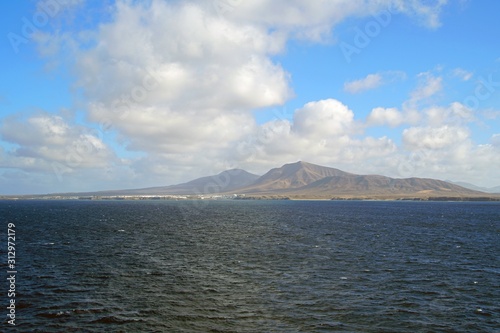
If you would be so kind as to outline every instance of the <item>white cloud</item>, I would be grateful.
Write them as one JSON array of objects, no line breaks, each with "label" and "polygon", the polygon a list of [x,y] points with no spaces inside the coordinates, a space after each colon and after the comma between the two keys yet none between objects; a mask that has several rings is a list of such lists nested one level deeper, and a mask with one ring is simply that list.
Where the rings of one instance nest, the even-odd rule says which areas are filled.
[{"label": "white cloud", "polygon": [[279,50],[284,41],[282,37],[267,33],[264,29],[254,26],[237,24],[218,16],[212,16],[193,3],[170,4],[153,0],[151,7],[119,3],[115,19],[112,23],[101,26],[95,37],[99,42],[95,48],[77,54],[77,68],[80,78],[79,84],[87,94],[89,103],[89,116],[92,121],[110,123],[128,142],[128,148],[151,153],[173,153],[181,151],[205,151],[207,147],[219,145],[223,142],[228,142],[245,133],[244,127],[253,122],[250,111],[255,108],[266,107],[283,104],[292,94],[287,73],[279,65],[272,63],[268,56]]},{"label": "white cloud", "polygon": [[446,124],[459,125],[463,125],[467,123],[475,120],[474,111],[462,104],[457,102],[455,102],[446,107],[438,106],[432,106],[428,108],[423,111],[427,117],[426,122],[432,126],[440,126]]},{"label": "white cloud", "polygon": [[461,127],[445,125],[437,128],[431,127],[412,127],[404,130],[402,134],[403,141],[406,147],[412,150],[419,149],[442,149],[465,141],[469,139],[469,131],[465,128]]},{"label": "white cloud", "polygon": [[344,86],[344,90],[352,94],[360,93],[361,92],[374,89],[382,85],[382,76],[379,74],[368,74],[365,78],[345,83]]},{"label": "white cloud", "polygon": [[[218,154],[227,148],[228,143],[237,141],[252,131],[255,126],[251,111],[256,108],[283,105],[293,94],[289,84],[290,76],[282,67],[271,60],[271,56],[284,51],[288,38],[300,38],[318,41],[328,37],[332,27],[351,15],[369,15],[388,8],[418,15],[432,15],[419,9],[430,6],[417,2],[403,6],[399,1],[391,0],[369,3],[362,1],[342,0],[326,3],[295,1],[262,1],[232,1],[217,7],[202,1],[176,2],[153,1],[146,3],[121,1],[116,3],[116,10],[111,21],[98,26],[97,30],[75,35],[71,39],[66,35],[62,42],[70,44],[74,54],[79,87],[84,91],[88,104],[88,114],[91,121],[111,125],[129,149],[152,154]],[[334,115],[326,106],[315,105],[316,109],[306,116],[301,112],[297,112],[294,130],[319,136],[326,132],[346,133],[350,130],[353,114],[344,106],[338,106]],[[381,74],[386,82],[397,74],[387,72]]]},{"label": "white cloud", "polygon": [[247,168],[264,172],[271,167],[297,160],[303,160],[321,164],[341,166],[349,170],[353,169],[352,162],[362,164],[372,157],[381,157],[391,154],[396,150],[396,146],[392,140],[386,137],[378,138],[368,137],[358,138],[357,135],[360,131],[360,124],[353,120],[354,113],[346,106],[335,99],[329,99],[308,103],[294,112],[293,121],[283,120],[274,120],[256,127],[253,131],[235,144],[227,156],[228,160],[234,158]]},{"label": "white cloud", "polygon": [[433,28],[440,26],[439,13],[442,7],[446,5],[447,0],[439,0],[432,5],[425,1],[416,0],[412,1],[390,0],[371,1],[357,0],[315,1],[287,0],[267,0],[249,1],[237,0],[232,2],[236,3],[234,10],[230,11],[228,17],[235,20],[261,25],[286,32],[295,37],[316,41],[320,41],[329,36],[332,27],[350,16],[364,16],[376,14],[382,10],[390,10],[395,13],[401,12],[415,17],[426,26]]},{"label": "white cloud", "polygon": [[374,89],[386,84],[395,82],[406,78],[406,73],[399,71],[386,71],[367,75],[366,77],[361,79],[348,82],[344,83],[344,90],[352,94],[355,94]]},{"label": "white cloud", "polygon": [[[423,109],[411,109],[405,108],[402,112],[395,108],[388,108],[378,107],[373,109],[368,116],[366,120],[366,126],[380,126],[387,125],[391,127],[396,127],[405,124],[417,125],[418,124],[425,124],[429,126],[436,127],[445,125],[462,126],[477,120],[473,110],[458,102],[454,102],[447,106],[432,105]],[[402,107],[407,107],[408,102],[404,102]]]},{"label": "white cloud", "polygon": [[51,172],[58,168],[67,172],[88,168],[106,168],[117,159],[112,150],[94,133],[85,127],[70,125],[60,116],[44,113],[40,113],[31,116],[26,119],[17,116],[4,119],[0,128],[0,136],[3,140],[13,144],[17,147],[9,151],[5,151],[0,161],[0,166],[7,168],[16,168],[27,171],[34,171]]},{"label": "white cloud", "polygon": [[405,11],[412,13],[417,16],[424,25],[428,27],[433,29],[437,28],[441,26],[440,18],[440,14],[441,10],[448,2],[448,0],[438,0],[434,1],[434,5],[427,5],[419,1],[401,1],[400,3],[403,8],[405,8]]},{"label": "white cloud", "polygon": [[338,136],[352,133],[354,113],[346,106],[337,100],[331,99],[319,101],[307,103],[304,107],[296,111],[294,117],[294,123],[293,130],[300,134],[302,136],[308,137],[312,136],[323,137]]},{"label": "white cloud", "polygon": [[418,86],[411,94],[411,98],[410,100],[413,104],[429,98],[433,96],[442,91],[443,87],[442,81],[442,77],[436,77],[428,72],[424,72],[426,73],[421,73],[417,76],[421,79]]},{"label": "white cloud", "polygon": [[388,125],[391,127],[396,127],[400,125],[404,122],[404,116],[398,109],[394,108],[386,108],[378,107],[373,109],[367,118],[367,125],[371,126],[378,125]]},{"label": "white cloud", "polygon": [[405,122],[415,125],[426,119],[425,118],[425,114],[422,114],[422,109],[436,105],[441,93],[443,89],[443,78],[440,76],[436,76],[430,72],[424,72],[417,75],[418,83],[416,88],[410,93],[410,97],[402,105],[402,111],[405,117]]},{"label": "white cloud", "polygon": [[453,76],[458,78],[463,81],[467,81],[471,79],[473,76],[474,75],[473,72],[467,71],[461,68],[455,68],[452,72],[452,74]]},{"label": "white cloud", "polygon": [[496,134],[495,134],[491,137],[490,141],[492,145],[500,149],[500,133]]}]

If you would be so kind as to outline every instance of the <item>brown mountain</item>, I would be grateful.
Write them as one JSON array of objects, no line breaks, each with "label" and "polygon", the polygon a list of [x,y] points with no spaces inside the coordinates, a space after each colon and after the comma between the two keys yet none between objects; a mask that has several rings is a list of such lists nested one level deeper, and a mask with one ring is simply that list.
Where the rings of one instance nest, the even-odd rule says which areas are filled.
[{"label": "brown mountain", "polygon": [[248,186],[254,183],[260,176],[253,174],[241,169],[231,169],[215,175],[198,178],[188,182],[175,185],[154,187],[135,189],[115,190],[94,192],[76,193],[67,193],[62,195],[97,196],[118,196],[129,195],[133,196],[150,195],[206,195],[231,192],[240,188]]},{"label": "brown mountain", "polygon": [[339,177],[343,178],[355,175],[333,168],[325,167],[300,161],[292,164],[286,164],[279,168],[274,168],[256,180],[252,185],[240,190],[245,193],[290,190],[300,189],[317,181],[319,181],[328,177]]},{"label": "brown mountain", "polygon": [[333,168],[325,167],[304,162],[297,162],[273,169],[255,181],[252,185],[238,189],[237,193],[252,195],[285,195],[295,197],[308,197],[313,198],[317,197],[374,198],[398,198],[413,197],[418,198],[441,197],[473,197],[484,196],[485,193],[469,189],[440,180],[423,178],[414,178],[398,179],[377,175],[358,175],[346,172]]},{"label": "brown mountain", "polygon": [[308,199],[354,198],[361,199],[434,199],[471,200],[486,199],[500,200],[500,195],[481,192],[440,180],[423,178],[410,178],[400,179],[377,175],[359,175],[342,171],[334,168],[326,167],[304,162],[296,162],[272,169],[260,177],[240,169],[235,169],[222,172],[217,175],[199,178],[186,183],[176,185],[125,190],[106,191],[87,193],[67,193],[61,195],[98,196],[119,196],[130,195],[134,196],[151,195],[184,195],[196,197],[200,195],[208,196],[222,194],[239,194],[247,197],[284,197]]},{"label": "brown mountain", "polygon": [[260,176],[253,174],[241,169],[233,169],[231,170],[224,171],[216,175],[203,177],[181,184],[169,186],[148,189],[144,189],[146,192],[153,189],[155,190],[155,194],[176,194],[187,195],[210,194],[215,194],[225,192],[230,192],[253,184]]},{"label": "brown mountain", "polygon": [[254,183],[258,178],[260,177],[251,173],[241,169],[234,169],[230,170],[224,171],[216,175],[198,178],[189,182],[175,185],[168,186],[147,188],[140,190],[135,190],[134,194],[146,194],[150,193],[159,194],[174,194],[187,195],[210,194],[215,194],[223,192],[230,192]]}]

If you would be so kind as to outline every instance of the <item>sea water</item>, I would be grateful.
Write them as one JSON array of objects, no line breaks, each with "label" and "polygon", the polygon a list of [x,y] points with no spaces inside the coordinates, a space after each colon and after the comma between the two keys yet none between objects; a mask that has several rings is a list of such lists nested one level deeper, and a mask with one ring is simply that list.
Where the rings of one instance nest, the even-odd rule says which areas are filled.
[{"label": "sea water", "polygon": [[[499,332],[500,325],[500,205],[496,203],[319,201],[0,201],[2,272],[3,320],[0,332],[28,332]],[[7,223],[15,224],[16,244],[16,327],[8,323]]]}]

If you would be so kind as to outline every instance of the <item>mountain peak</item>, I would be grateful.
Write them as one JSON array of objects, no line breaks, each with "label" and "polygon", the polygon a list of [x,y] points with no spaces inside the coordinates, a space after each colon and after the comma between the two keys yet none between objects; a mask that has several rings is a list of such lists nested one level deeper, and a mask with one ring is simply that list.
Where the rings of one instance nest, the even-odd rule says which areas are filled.
[{"label": "mountain peak", "polygon": [[290,166],[299,166],[303,167],[311,165],[315,165],[307,162],[301,161],[296,161],[298,162],[284,164],[283,167]]},{"label": "mountain peak", "polygon": [[317,165],[302,161],[299,161],[294,163],[286,164],[279,168],[272,169],[267,173],[261,177],[252,185],[245,189],[246,192],[256,191],[259,192],[264,192],[273,190],[296,189],[302,187],[326,177],[339,176],[346,176],[351,174],[336,169]]},{"label": "mountain peak", "polygon": [[445,196],[476,195],[480,192],[471,191],[439,180],[414,178],[398,179],[376,175],[359,175],[346,172],[334,168],[322,166],[302,161],[298,161],[293,163],[285,164],[281,167],[272,169],[257,180],[251,185],[237,191],[241,193],[264,194],[300,194],[313,196],[318,195],[382,195],[390,196],[399,195],[406,196],[410,195],[421,196],[427,195],[432,196],[440,195]]},{"label": "mountain peak", "polygon": [[301,161],[300,161],[293,163],[285,164],[280,168],[275,168],[277,169],[281,169],[289,171],[298,170],[309,167],[308,166],[308,163]]},{"label": "mountain peak", "polygon": [[284,165],[305,165],[309,164],[309,163],[302,161],[299,160],[299,161],[292,163],[288,163]]},{"label": "mountain peak", "polygon": [[[231,169],[220,172],[218,175],[226,175],[224,174],[233,175],[254,175],[245,170],[237,168],[233,168],[235,169]],[[215,177],[213,176],[208,176],[211,177]]]},{"label": "mountain peak", "polygon": [[[302,161],[298,161],[272,169],[260,177],[241,169],[233,169],[224,171],[216,175],[199,178],[182,184],[160,187],[131,190],[108,191],[106,195],[152,195],[201,195],[226,194],[233,193],[255,195],[289,195],[299,197],[323,197],[338,197],[353,198],[357,197],[388,198],[429,198],[433,197],[448,198],[484,198],[485,193],[479,192],[446,182],[434,179],[418,178],[397,179],[378,175],[359,175]],[[105,195],[104,192],[97,192],[91,195]],[[500,201],[500,197],[495,195],[492,199]]]}]

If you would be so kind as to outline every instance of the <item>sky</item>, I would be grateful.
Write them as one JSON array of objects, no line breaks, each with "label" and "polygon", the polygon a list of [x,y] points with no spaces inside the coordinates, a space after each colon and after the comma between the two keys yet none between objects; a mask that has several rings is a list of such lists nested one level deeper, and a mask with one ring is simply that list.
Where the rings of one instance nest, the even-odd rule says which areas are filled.
[{"label": "sky", "polygon": [[379,174],[396,178],[420,177],[467,182],[484,187],[500,186],[500,2],[495,0],[474,1],[460,0],[152,0],[144,1],[44,0],[40,1],[1,1],[0,42],[0,194],[34,194],[136,188],[176,184],[238,167],[260,175],[272,168],[301,160],[360,174]]}]

